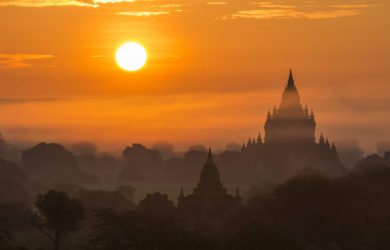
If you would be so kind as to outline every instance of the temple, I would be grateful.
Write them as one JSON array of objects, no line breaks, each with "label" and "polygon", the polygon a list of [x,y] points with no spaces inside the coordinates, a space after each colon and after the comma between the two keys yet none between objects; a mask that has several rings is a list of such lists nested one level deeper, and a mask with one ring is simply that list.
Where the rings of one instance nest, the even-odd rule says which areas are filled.
[{"label": "temple", "polygon": [[315,135],[316,131],[316,123],[313,110],[309,111],[307,105],[303,108],[301,103],[300,96],[293,77],[291,69],[288,80],[283,93],[281,102],[278,108],[275,105],[272,111],[268,111],[264,128],[265,134],[263,141],[260,132],[256,138],[249,138],[248,143],[243,145],[242,152],[255,161],[258,166],[267,178],[273,177],[277,179],[290,177],[305,169],[312,169],[331,176],[338,175],[344,172],[345,168],[340,162],[335,145],[330,143],[328,139],[321,134],[317,142]]},{"label": "temple", "polygon": [[284,91],[279,109],[274,108],[272,114],[269,111],[265,126],[265,142],[272,144],[304,144],[313,143],[315,140],[315,130],[316,124],[313,112],[309,114],[307,106],[303,109],[301,105],[298,91],[295,85],[291,70],[287,85]]},{"label": "temple", "polygon": [[228,194],[226,190],[221,183],[219,171],[213,160],[212,154],[210,148],[207,160],[204,165],[200,175],[200,179],[197,186],[193,189],[193,193],[185,196],[182,188],[178,200],[178,210],[189,218],[195,228],[215,227],[218,225],[218,221],[229,211],[240,206],[241,204],[241,199],[238,188],[235,195],[235,196]]}]

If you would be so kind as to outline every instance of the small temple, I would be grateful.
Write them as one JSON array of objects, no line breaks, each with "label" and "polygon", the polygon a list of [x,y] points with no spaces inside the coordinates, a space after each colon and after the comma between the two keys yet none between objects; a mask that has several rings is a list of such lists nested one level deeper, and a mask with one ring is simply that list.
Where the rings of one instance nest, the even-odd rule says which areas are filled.
[{"label": "small temple", "polygon": [[239,207],[241,204],[241,199],[238,188],[235,195],[235,196],[228,194],[226,190],[221,183],[219,171],[216,164],[214,163],[212,153],[210,148],[206,162],[204,165],[200,175],[200,179],[192,194],[185,195],[182,188],[178,200],[178,210],[182,213],[188,216],[197,228],[201,228],[207,226],[211,226],[215,227],[222,216],[233,209]]}]

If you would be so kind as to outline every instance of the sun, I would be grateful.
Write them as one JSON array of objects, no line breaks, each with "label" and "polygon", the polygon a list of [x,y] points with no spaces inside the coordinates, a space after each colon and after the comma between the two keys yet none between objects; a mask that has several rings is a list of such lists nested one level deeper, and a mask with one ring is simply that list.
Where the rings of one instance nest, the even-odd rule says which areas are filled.
[{"label": "sun", "polygon": [[141,44],[134,42],[128,42],[123,44],[117,49],[116,54],[116,61],[117,63],[123,70],[128,71],[137,71],[144,67],[146,63],[147,59],[147,53],[145,49]]}]

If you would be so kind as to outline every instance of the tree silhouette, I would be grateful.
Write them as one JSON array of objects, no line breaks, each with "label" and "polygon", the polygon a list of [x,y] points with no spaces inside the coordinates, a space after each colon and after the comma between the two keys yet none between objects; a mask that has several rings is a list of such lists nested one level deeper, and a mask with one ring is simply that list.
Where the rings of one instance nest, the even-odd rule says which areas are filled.
[{"label": "tree silhouette", "polygon": [[58,250],[60,246],[60,241],[67,235],[73,232],[79,228],[81,222],[84,218],[84,209],[81,203],[76,199],[70,199],[66,193],[51,190],[44,195],[38,195],[35,204],[38,209],[40,213],[44,218],[44,222],[42,223],[36,221],[37,228],[51,240],[52,240],[54,244],[53,249]]},{"label": "tree silhouette", "polygon": [[124,193],[116,190],[112,191],[108,190],[90,190],[82,189],[78,192],[78,196],[80,201],[88,211],[99,208],[110,208],[117,211],[122,211],[134,209],[135,205],[133,201],[129,199]]},{"label": "tree silhouette", "polygon": [[[95,250],[184,250],[198,250],[200,249],[205,250],[209,248],[199,246],[203,241],[202,237],[197,237],[190,232],[184,229],[183,222],[180,218],[172,215],[154,215],[142,213],[135,211],[127,211],[119,213],[113,210],[99,209],[95,211],[95,217],[98,222],[93,228],[93,234],[90,235],[86,249]],[[214,250],[221,248],[211,248]]]},{"label": "tree silhouette", "polygon": [[11,239],[11,234],[8,228],[0,227],[0,249],[7,250],[12,250],[12,247],[10,243]]}]

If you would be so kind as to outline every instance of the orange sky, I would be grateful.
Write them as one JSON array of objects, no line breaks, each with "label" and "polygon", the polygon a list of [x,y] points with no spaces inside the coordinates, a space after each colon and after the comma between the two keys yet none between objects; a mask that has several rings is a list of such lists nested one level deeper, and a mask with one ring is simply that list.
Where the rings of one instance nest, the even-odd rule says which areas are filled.
[{"label": "orange sky", "polygon": [[[279,102],[290,68],[294,69],[297,86],[303,101],[315,110],[318,123],[318,132],[323,131],[331,139],[358,138],[364,149],[373,150],[375,142],[390,139],[390,31],[389,0],[279,0],[257,1],[233,0],[229,1],[161,0],[128,1],[114,0],[0,0],[0,129],[7,141],[22,142],[55,141],[66,142],[85,140],[96,142],[102,150],[119,149],[133,142],[140,142],[150,145],[157,141],[170,141],[179,149],[198,143],[220,148],[230,141],[246,141],[249,135],[254,136],[263,125],[268,108]],[[137,41],[145,46],[149,54],[149,61],[144,69],[135,73],[128,73],[118,68],[114,60],[116,47],[127,41]]]}]

